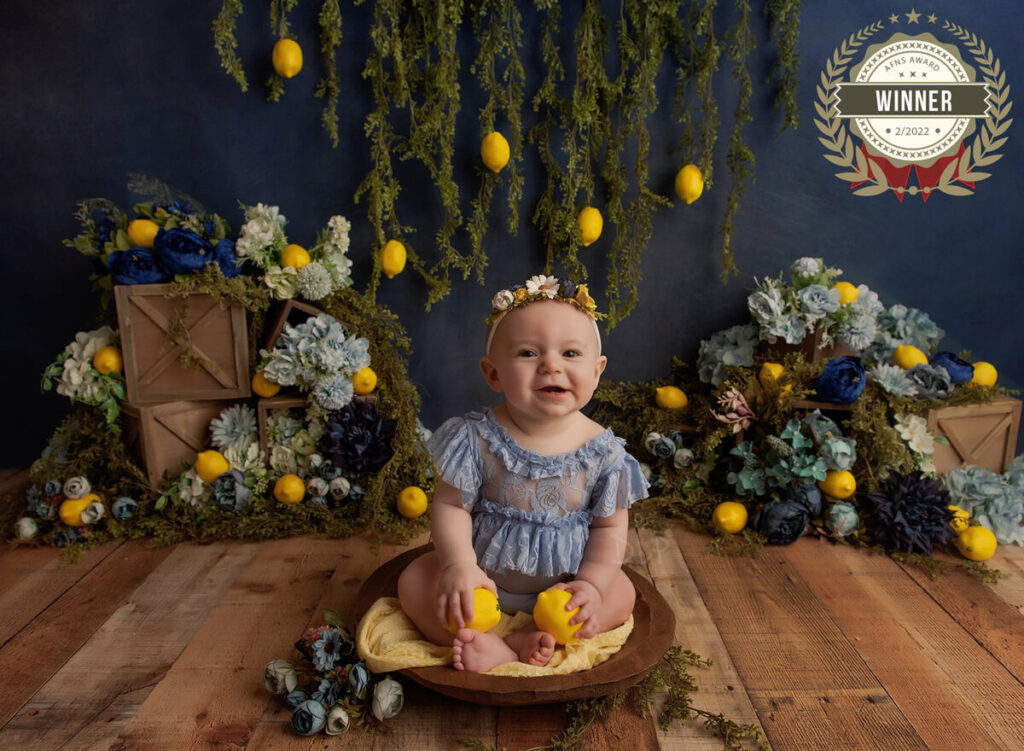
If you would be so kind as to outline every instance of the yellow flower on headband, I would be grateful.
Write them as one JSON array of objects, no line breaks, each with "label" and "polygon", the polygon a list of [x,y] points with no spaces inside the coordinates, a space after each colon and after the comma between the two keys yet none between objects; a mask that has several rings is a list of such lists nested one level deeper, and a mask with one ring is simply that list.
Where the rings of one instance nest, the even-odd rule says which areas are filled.
[{"label": "yellow flower on headband", "polygon": [[593,298],[589,294],[588,288],[586,284],[580,284],[577,288],[577,293],[575,297],[575,301],[586,310],[591,312],[596,310],[596,304]]},{"label": "yellow flower on headband", "polygon": [[524,286],[515,290],[513,294],[515,303],[520,303],[525,302],[529,294],[528,291]]}]

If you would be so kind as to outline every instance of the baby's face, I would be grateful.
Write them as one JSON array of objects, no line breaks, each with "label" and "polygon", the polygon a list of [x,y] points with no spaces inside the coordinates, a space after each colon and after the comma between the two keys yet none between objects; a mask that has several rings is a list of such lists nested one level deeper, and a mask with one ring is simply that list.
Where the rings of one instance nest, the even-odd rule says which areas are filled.
[{"label": "baby's face", "polygon": [[491,389],[504,394],[509,407],[535,418],[555,418],[574,413],[589,402],[606,364],[606,358],[600,355],[598,338],[592,319],[572,305],[554,301],[542,301],[529,304],[506,315],[495,332],[489,355],[481,360],[481,367]]}]

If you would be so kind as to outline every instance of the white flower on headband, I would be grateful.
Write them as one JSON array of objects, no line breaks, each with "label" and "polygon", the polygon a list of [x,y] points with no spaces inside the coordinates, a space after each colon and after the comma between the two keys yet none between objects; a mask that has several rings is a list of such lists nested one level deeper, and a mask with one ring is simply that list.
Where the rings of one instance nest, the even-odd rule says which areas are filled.
[{"label": "white flower on headband", "polygon": [[527,290],[530,295],[538,294],[542,294],[546,295],[548,299],[553,299],[559,291],[559,283],[558,279],[552,276],[538,275],[530,278],[526,283]]},{"label": "white flower on headband", "polygon": [[507,290],[501,290],[492,298],[492,310],[501,312],[502,311],[506,311],[513,303],[514,297],[511,291]]}]

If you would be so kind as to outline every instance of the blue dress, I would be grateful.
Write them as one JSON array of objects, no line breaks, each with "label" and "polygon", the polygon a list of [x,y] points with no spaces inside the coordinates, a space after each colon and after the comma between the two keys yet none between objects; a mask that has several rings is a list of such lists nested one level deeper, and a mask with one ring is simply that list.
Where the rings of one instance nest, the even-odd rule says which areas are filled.
[{"label": "blue dress", "polygon": [[463,507],[470,511],[472,522],[472,540],[478,564],[485,572],[519,574],[544,579],[574,575],[581,564],[592,518],[610,516],[620,509],[628,509],[635,501],[646,497],[649,485],[635,459],[625,451],[625,442],[607,429],[575,451],[557,455],[544,455],[522,448],[488,410],[449,419],[432,436],[428,444],[438,466],[441,478],[461,492]]}]

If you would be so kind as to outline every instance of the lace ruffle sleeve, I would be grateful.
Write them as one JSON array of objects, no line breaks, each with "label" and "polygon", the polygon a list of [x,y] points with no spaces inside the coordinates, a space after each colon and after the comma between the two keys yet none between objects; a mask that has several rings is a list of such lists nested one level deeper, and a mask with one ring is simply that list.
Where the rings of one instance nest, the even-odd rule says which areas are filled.
[{"label": "lace ruffle sleeve", "polygon": [[460,491],[463,506],[470,509],[479,498],[482,481],[482,466],[477,435],[465,417],[454,417],[443,423],[432,435],[427,444],[438,468],[440,478]]},{"label": "lace ruffle sleeve", "polygon": [[609,459],[592,491],[591,500],[592,516],[603,517],[610,516],[620,509],[628,509],[636,501],[647,497],[648,493],[649,483],[642,473],[639,462],[621,447]]}]

